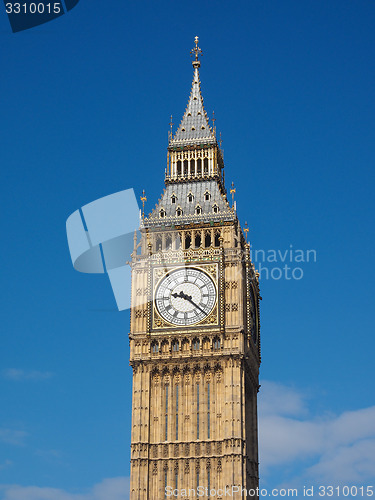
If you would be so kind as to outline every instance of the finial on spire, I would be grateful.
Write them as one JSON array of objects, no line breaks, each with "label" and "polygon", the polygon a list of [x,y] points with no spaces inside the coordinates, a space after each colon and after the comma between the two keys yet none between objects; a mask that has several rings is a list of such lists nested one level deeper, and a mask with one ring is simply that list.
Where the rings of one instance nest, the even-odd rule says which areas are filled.
[{"label": "finial on spire", "polygon": [[171,114],[170,121],[170,125],[169,123],[170,127],[169,138],[172,139],[173,131],[173,117]]},{"label": "finial on spire", "polygon": [[144,219],[144,209],[145,203],[147,200],[147,198],[145,194],[145,190],[143,188],[142,195],[140,198],[142,203],[142,219]]},{"label": "finial on spire", "polygon": [[215,123],[216,121],[215,116],[215,112],[213,111],[212,115],[213,115],[212,119],[213,127],[213,131],[216,137],[216,130]]},{"label": "finial on spire", "polygon": [[245,224],[243,231],[245,234],[246,241],[247,243],[247,238],[249,230],[248,224],[246,221]]},{"label": "finial on spire", "polygon": [[200,66],[199,55],[201,55],[203,54],[201,49],[198,47],[198,43],[199,39],[197,35],[195,38],[195,46],[190,52],[192,56],[194,59],[192,63],[193,67],[195,68],[199,68]]},{"label": "finial on spire", "polygon": [[236,192],[236,190],[234,186],[234,182],[232,182],[231,186],[230,193],[232,196],[232,206],[234,206],[234,196]]}]

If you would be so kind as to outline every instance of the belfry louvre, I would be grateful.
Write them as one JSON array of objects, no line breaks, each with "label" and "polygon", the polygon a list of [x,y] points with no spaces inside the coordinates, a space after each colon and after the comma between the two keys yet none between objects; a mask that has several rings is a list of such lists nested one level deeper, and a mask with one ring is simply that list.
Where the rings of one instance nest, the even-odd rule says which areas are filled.
[{"label": "belfry louvre", "polygon": [[[148,216],[142,215],[139,242],[135,233],[132,260],[132,294],[130,344],[130,362],[133,372],[131,451],[131,500],[159,500],[167,497],[167,492],[175,490],[175,498],[193,497],[193,491],[199,487],[206,492],[203,498],[210,498],[210,490],[215,489],[215,498],[224,498],[218,494],[227,487],[254,489],[258,486],[257,396],[259,385],[260,346],[259,327],[259,277],[250,259],[250,248],[246,238],[248,227],[241,228],[233,200],[228,200],[225,186],[223,157],[214,126],[210,125],[203,103],[199,71],[201,51],[196,37],[193,51],[193,81],[187,106],[180,125],[169,137],[167,166],[164,191],[156,207]],[[234,198],[233,184],[230,192]]]}]

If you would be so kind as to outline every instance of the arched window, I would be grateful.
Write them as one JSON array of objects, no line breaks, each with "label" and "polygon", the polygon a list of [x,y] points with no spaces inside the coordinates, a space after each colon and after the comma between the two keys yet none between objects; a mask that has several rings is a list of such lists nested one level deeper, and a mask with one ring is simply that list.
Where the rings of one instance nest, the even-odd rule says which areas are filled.
[{"label": "arched window", "polygon": [[181,233],[179,233],[176,235],[175,242],[175,249],[178,250],[181,248],[181,237],[182,239]]},{"label": "arched window", "polygon": [[215,236],[214,243],[215,247],[219,247],[220,245],[220,235],[221,237],[220,231],[215,231]]},{"label": "arched window", "polygon": [[166,216],[166,213],[164,209],[161,209],[160,212],[160,217],[162,218]]},{"label": "arched window", "polygon": [[179,343],[177,340],[173,342],[172,345],[172,351],[176,352],[179,351]]},{"label": "arched window", "polygon": [[200,233],[196,233],[195,236],[195,248],[199,248],[201,245],[201,235]]},{"label": "arched window", "polygon": [[172,239],[171,235],[168,235],[166,238],[166,250],[168,250],[172,248]]},{"label": "arched window", "polygon": [[211,236],[210,232],[207,232],[205,235],[205,247],[208,248],[211,246]]},{"label": "arched window", "polygon": [[189,351],[189,346],[190,348],[189,341],[186,339],[185,338],[182,342],[182,351],[187,352],[185,351]]},{"label": "arched window", "polygon": [[173,194],[171,197],[171,203],[174,204],[176,203],[177,199],[177,197]]},{"label": "arched window", "polygon": [[182,171],[182,167],[181,162],[179,159],[177,162],[177,176],[181,176]]},{"label": "arched window", "polygon": [[213,341],[213,349],[218,350],[219,350],[221,346],[220,342],[220,338],[219,337],[215,337]]},{"label": "arched window", "polygon": [[153,354],[159,353],[158,352],[159,350],[159,346],[157,342],[155,340],[151,345],[151,350]]},{"label": "arched window", "polygon": [[202,213],[202,210],[200,206],[198,205],[196,208],[196,214],[199,215]]},{"label": "arched window", "polygon": [[210,193],[207,191],[206,191],[204,195],[204,199],[205,201],[209,201],[211,197]]},{"label": "arched window", "polygon": [[182,216],[183,214],[183,212],[181,208],[179,206],[176,211],[176,215],[178,216]]},{"label": "arched window", "polygon": [[184,160],[184,176],[187,177],[188,175],[188,160]]},{"label": "arched window", "polygon": [[194,350],[199,350],[200,348],[200,342],[198,338],[195,338],[192,343],[192,346]]},{"label": "arched window", "polygon": [[194,198],[193,194],[191,193],[189,193],[188,196],[188,202],[191,202],[189,203],[193,202]]},{"label": "arched window", "polygon": [[195,161],[193,158],[190,163],[190,168],[191,176],[194,177],[195,175]]},{"label": "arched window", "polygon": [[202,172],[202,163],[201,159],[198,159],[197,162],[197,176],[201,176]]},{"label": "arched window", "polygon": [[156,239],[156,246],[155,244],[156,251],[158,251],[162,249],[162,237],[160,236],[159,235]]},{"label": "arched window", "polygon": [[185,249],[189,249],[191,246],[191,235],[188,231],[185,235]]},{"label": "arched window", "polygon": [[215,203],[213,206],[213,213],[217,213],[219,212],[219,208]]},{"label": "arched window", "polygon": [[205,158],[204,161],[204,175],[208,175],[209,172],[208,167],[208,158]]}]

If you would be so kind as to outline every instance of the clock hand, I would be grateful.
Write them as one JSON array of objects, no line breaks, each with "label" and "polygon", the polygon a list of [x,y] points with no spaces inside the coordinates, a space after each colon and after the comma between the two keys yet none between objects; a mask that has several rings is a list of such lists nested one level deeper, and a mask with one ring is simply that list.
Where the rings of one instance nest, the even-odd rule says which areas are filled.
[{"label": "clock hand", "polygon": [[185,296],[186,300],[187,300],[198,309],[206,315],[207,315],[207,312],[203,310],[200,306],[195,303],[190,296]]},{"label": "clock hand", "polygon": [[205,311],[198,305],[192,300],[192,296],[190,296],[186,294],[182,291],[181,290],[179,294],[175,293],[170,294],[175,298],[182,298],[188,301],[195,307],[205,314],[206,316],[207,314],[207,312]]},{"label": "clock hand", "polygon": [[179,294],[175,293],[170,294],[175,298],[182,298],[186,300],[192,299],[192,297],[185,294],[184,294],[183,290],[182,292],[181,290]]},{"label": "clock hand", "polygon": [[185,295],[181,290],[179,294],[175,293],[171,293],[171,295],[175,298],[181,298],[186,299],[187,295],[186,297]]}]

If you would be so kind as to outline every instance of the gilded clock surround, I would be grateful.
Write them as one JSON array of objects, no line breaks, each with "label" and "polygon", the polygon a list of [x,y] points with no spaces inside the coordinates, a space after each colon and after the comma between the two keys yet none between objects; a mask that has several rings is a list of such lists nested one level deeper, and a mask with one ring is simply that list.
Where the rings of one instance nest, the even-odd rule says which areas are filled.
[{"label": "gilded clock surround", "polygon": [[[216,289],[216,299],[213,307],[209,314],[205,318],[200,321],[190,325],[185,325],[182,327],[192,329],[207,325],[219,325],[219,314],[218,299],[219,295],[218,290],[218,264],[213,264],[209,265],[205,264],[194,263],[193,268],[201,270],[210,276]],[[164,267],[155,267],[153,271],[153,283],[152,288],[154,291],[154,295],[153,300],[155,297],[155,293],[159,285],[165,277],[177,270],[182,269],[187,269],[193,266],[188,266],[184,264],[180,266],[171,268]],[[155,300],[152,301],[153,309],[152,330],[171,328],[175,329],[179,327],[163,318],[156,306]]]},{"label": "gilded clock surround", "polygon": [[[130,361],[133,371],[132,427],[131,446],[131,500],[159,500],[165,497],[165,486],[181,490],[196,489],[199,485],[216,489],[234,485],[249,489],[258,487],[257,395],[260,359],[259,316],[259,277],[250,258],[250,247],[238,220],[235,204],[228,201],[224,181],[224,163],[215,128],[210,126],[204,107],[200,89],[198,47],[196,41],[192,90],[184,116],[176,132],[170,133],[165,188],[160,200],[150,214],[141,216],[140,239],[134,234],[134,249],[131,262],[132,274],[132,297],[130,339]],[[169,324],[158,312],[154,302],[155,291],[166,274],[183,267],[200,269],[211,277],[216,287],[216,304],[208,316],[198,323],[186,326]],[[141,199],[144,206],[146,199],[144,192]]]}]

